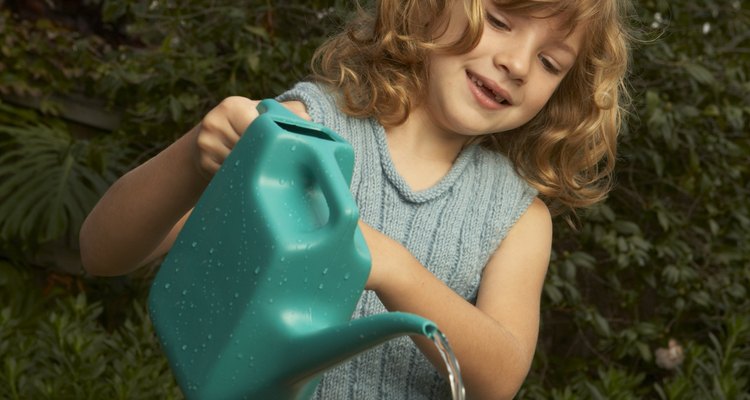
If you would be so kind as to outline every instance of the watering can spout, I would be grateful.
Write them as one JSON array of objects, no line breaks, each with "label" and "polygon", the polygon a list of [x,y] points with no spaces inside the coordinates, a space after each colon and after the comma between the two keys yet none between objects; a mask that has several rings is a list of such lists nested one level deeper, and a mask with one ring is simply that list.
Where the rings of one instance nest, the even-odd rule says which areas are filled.
[{"label": "watering can spout", "polygon": [[303,358],[297,360],[299,379],[322,372],[368,349],[378,345],[390,339],[406,335],[423,335],[431,338],[437,330],[437,326],[431,321],[417,315],[400,312],[390,312],[353,320],[344,324],[329,327],[307,334],[298,340],[304,343],[302,347],[306,349],[305,354],[299,355]]}]

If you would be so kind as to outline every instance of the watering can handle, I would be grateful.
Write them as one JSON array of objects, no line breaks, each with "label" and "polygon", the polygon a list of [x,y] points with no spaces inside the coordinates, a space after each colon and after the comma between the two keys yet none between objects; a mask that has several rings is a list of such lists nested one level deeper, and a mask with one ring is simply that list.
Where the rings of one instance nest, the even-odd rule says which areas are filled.
[{"label": "watering can handle", "polygon": [[[349,238],[354,234],[359,217],[359,212],[357,206],[349,189],[348,181],[342,171],[339,163],[336,159],[335,152],[315,150],[315,154],[308,158],[310,170],[320,185],[329,208],[329,219],[324,229],[332,230],[336,237]],[[301,118],[274,99],[264,99],[258,104],[257,109],[260,114],[270,113],[275,121],[285,122],[301,127],[323,132],[337,142],[343,141],[336,133],[327,128]]]},{"label": "watering can handle", "polygon": [[349,188],[348,183],[335,158],[334,153],[326,152],[318,152],[318,157],[311,157],[313,163],[310,167],[310,171],[314,174],[316,179],[319,183],[329,208],[329,220],[323,229],[333,230],[332,234],[342,238],[351,238],[357,226],[359,215],[358,209]]}]

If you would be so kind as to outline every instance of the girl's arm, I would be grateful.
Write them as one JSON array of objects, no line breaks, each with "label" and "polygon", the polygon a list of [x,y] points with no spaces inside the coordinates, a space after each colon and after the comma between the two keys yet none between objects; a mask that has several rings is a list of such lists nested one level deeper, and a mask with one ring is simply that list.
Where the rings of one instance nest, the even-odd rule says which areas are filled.
[{"label": "girl's arm", "polygon": [[200,124],[194,128],[156,156],[124,175],[111,186],[84,221],[80,233],[81,260],[84,267],[91,275],[115,276],[127,273],[159,256],[157,250],[179,220],[190,210],[208,181],[196,168],[193,161],[193,153]]},{"label": "girl's arm", "polygon": [[[372,256],[372,271],[366,287],[375,291],[388,310],[411,312],[434,321],[445,334],[459,361],[468,397],[472,399],[511,399],[520,388],[529,370],[535,350],[539,326],[539,313],[541,292],[549,261],[552,232],[551,217],[545,204],[537,198],[517,222],[491,258],[483,273],[476,306],[462,298],[426,269],[400,244],[363,223],[360,224]],[[439,370],[446,371],[443,362],[433,343],[427,338],[414,338],[417,345]]]},{"label": "girl's arm", "polygon": [[[104,195],[85,220],[80,232],[81,257],[84,268],[91,274],[108,276],[125,274],[163,255],[168,251],[192,208],[215,173],[247,127],[258,114],[256,108],[258,102],[242,97],[229,97],[209,112],[198,125],[153,158],[121,177]],[[300,102],[284,104],[302,117],[309,118]]]}]

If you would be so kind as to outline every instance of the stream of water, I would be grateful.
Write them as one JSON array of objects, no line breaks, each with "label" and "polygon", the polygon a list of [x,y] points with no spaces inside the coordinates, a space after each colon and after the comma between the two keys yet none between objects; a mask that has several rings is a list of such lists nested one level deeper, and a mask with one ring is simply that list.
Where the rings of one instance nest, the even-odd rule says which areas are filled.
[{"label": "stream of water", "polygon": [[453,400],[465,400],[465,390],[461,376],[458,362],[444,334],[440,330],[436,330],[432,335],[432,339],[440,353],[448,372],[448,378],[450,383]]}]

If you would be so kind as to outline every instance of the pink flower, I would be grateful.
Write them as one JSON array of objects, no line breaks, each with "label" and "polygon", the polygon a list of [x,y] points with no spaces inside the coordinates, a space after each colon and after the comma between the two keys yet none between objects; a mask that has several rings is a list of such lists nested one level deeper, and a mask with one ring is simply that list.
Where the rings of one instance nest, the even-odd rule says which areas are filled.
[{"label": "pink flower", "polygon": [[669,370],[675,369],[683,363],[684,359],[684,348],[674,339],[670,339],[668,343],[668,348],[658,348],[655,352],[656,364],[660,367]]}]

